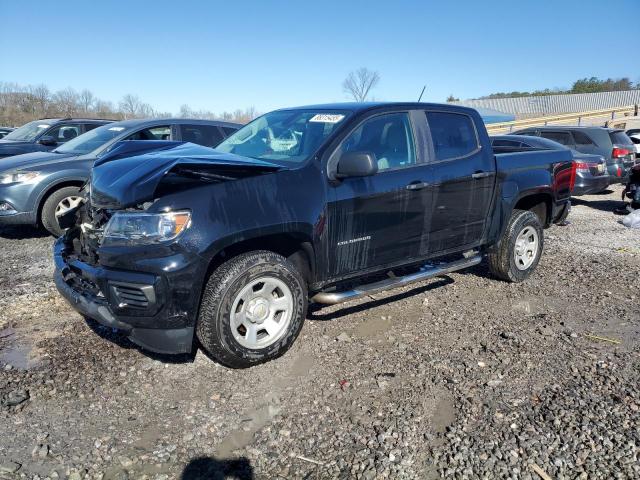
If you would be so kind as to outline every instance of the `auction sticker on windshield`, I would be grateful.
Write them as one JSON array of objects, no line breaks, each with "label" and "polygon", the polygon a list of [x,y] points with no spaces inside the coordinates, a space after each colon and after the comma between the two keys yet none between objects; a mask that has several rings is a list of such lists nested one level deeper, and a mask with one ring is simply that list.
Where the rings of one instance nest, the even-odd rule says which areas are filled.
[{"label": "auction sticker on windshield", "polygon": [[341,121],[345,116],[340,114],[317,114],[308,121],[310,122],[333,123],[337,123]]},{"label": "auction sticker on windshield", "polygon": [[122,131],[126,128],[122,127],[111,127],[107,130],[111,131],[115,131],[117,132]]}]

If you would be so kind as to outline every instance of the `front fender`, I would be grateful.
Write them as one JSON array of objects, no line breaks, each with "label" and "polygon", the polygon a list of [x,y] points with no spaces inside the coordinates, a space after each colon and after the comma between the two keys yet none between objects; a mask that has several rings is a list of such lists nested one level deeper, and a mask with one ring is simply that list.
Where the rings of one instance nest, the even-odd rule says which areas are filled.
[{"label": "front fender", "polygon": [[47,196],[59,186],[70,183],[83,184],[89,179],[89,172],[80,170],[75,171],[66,171],[62,173],[54,173],[46,176],[31,193],[29,200],[29,203],[34,211],[38,209]]},{"label": "front fender", "polygon": [[300,222],[291,222],[282,224],[265,226],[237,232],[224,236],[215,240],[201,255],[209,261],[219,254],[224,250],[241,243],[253,241],[257,241],[262,238],[273,237],[280,235],[289,235],[300,240],[300,242],[308,242],[312,243],[313,226],[309,224]]}]

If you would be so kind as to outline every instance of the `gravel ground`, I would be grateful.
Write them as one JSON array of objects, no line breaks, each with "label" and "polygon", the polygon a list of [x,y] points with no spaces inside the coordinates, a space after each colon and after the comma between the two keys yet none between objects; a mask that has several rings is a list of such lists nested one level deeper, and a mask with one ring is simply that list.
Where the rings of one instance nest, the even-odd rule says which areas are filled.
[{"label": "gravel ground", "polygon": [[292,350],[281,359],[246,370],[228,370],[199,353],[193,357],[161,357],[139,350],[117,334],[85,321],[58,296],[51,280],[50,238],[28,228],[0,229],[0,478],[58,479],[335,478],[574,478],[640,478],[640,315],[638,281],[640,262],[640,231],[627,230],[610,211],[619,204],[620,188],[607,195],[589,196],[575,202],[568,226],[546,230],[545,251],[536,274],[524,284],[510,284],[491,279],[485,266],[338,306],[313,310]]}]

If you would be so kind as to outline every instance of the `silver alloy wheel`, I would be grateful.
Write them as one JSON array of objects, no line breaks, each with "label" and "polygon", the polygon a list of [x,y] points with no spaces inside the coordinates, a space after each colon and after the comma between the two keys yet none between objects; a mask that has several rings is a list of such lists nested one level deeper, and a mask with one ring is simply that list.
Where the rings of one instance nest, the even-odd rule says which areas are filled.
[{"label": "silver alloy wheel", "polygon": [[284,336],[291,322],[294,308],[292,291],[284,282],[274,277],[264,276],[250,282],[237,294],[232,305],[230,317],[230,326],[235,339],[242,346],[249,349],[261,349],[270,346]]},{"label": "silver alloy wheel", "polygon": [[532,264],[536,258],[539,247],[539,239],[537,230],[531,226],[525,226],[519,234],[516,239],[514,251],[514,258],[516,266],[520,270],[527,270]]},{"label": "silver alloy wheel", "polygon": [[56,207],[55,212],[55,216],[58,217],[62,216],[70,210],[78,206],[82,202],[82,197],[78,196],[71,196],[64,198],[60,201]]}]

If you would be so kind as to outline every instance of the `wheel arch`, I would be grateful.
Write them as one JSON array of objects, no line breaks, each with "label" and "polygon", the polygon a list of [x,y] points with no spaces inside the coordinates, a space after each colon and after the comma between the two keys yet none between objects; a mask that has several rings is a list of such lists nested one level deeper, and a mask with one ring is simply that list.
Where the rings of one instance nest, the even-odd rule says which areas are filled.
[{"label": "wheel arch", "polygon": [[314,281],[316,273],[316,267],[315,254],[311,238],[308,234],[298,231],[277,232],[255,235],[244,235],[226,239],[222,243],[210,257],[205,278],[205,283],[211,274],[223,263],[236,256],[255,250],[267,250],[281,255],[291,262],[298,270],[309,285]]},{"label": "wheel arch", "polygon": [[86,183],[86,179],[74,178],[68,178],[66,179],[61,179],[48,185],[42,191],[38,197],[36,205],[36,220],[39,225],[41,222],[41,215],[44,204],[51,194],[58,190],[67,187],[75,186],[80,188]]},{"label": "wheel arch", "polygon": [[552,212],[552,197],[551,192],[539,191],[534,192],[526,192],[519,196],[514,203],[512,210],[524,210],[531,211],[537,215],[544,228],[546,228],[551,224]]}]

